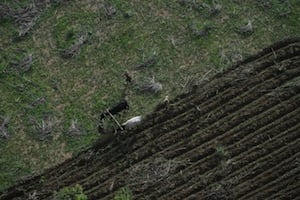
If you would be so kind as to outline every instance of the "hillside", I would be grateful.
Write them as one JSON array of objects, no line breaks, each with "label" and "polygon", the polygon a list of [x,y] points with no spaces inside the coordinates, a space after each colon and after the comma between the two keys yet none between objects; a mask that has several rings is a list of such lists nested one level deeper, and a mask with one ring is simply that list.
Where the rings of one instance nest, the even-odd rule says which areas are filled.
[{"label": "hillside", "polygon": [[[37,175],[74,157],[79,153],[88,149],[104,135],[98,133],[99,116],[101,112],[126,98],[130,109],[115,116],[116,120],[121,123],[134,116],[140,115],[144,116],[154,112],[167,96],[171,100],[180,95],[184,98],[196,86],[200,87],[217,74],[221,74],[230,67],[270,45],[285,38],[292,38],[299,36],[300,24],[300,0],[255,0],[251,1],[237,0],[178,0],[174,1],[152,0],[138,1],[104,0],[0,0],[0,192],[16,184],[17,180]],[[117,128],[116,123],[108,117],[103,121],[103,126],[108,130]],[[242,76],[237,83],[246,78]]]},{"label": "hillside", "polygon": [[281,41],[231,67],[223,73],[219,73],[210,80],[200,85],[191,92],[177,97],[171,101],[168,107],[158,106],[155,112],[148,115],[141,126],[131,131],[120,132],[117,136],[110,134],[101,138],[90,148],[64,163],[37,176],[20,181],[19,184],[6,190],[0,194],[0,200],[25,199],[34,193],[37,199],[53,199],[54,192],[66,186],[80,184],[90,199],[112,199],[116,191],[123,187],[129,187],[135,199],[287,199],[297,199],[300,194],[299,184],[300,172],[299,162],[300,142],[299,128],[300,122],[300,38]]}]

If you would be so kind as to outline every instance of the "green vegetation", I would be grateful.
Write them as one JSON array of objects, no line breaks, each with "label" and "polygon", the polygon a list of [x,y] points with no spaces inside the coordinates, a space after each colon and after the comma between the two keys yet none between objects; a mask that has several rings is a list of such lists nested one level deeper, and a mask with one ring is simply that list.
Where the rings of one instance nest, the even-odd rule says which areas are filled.
[{"label": "green vegetation", "polygon": [[121,188],[116,194],[114,198],[114,200],[130,200],[132,199],[132,195],[130,190],[127,188]]},{"label": "green vegetation", "polygon": [[[153,107],[167,95],[171,98],[183,92],[190,81],[200,82],[216,72],[220,71],[240,59],[278,40],[299,35],[300,5],[298,0],[281,1],[277,0],[263,1],[259,0],[253,1],[230,0],[218,1],[205,0],[205,7],[187,0],[173,2],[158,0],[136,2],[115,0],[109,1],[76,0],[71,2],[52,5],[42,10],[29,34],[16,40],[16,33],[19,27],[12,19],[0,19],[0,117],[10,117],[8,127],[9,139],[0,139],[0,190],[12,185],[20,177],[39,172],[61,162],[91,145],[100,136],[97,132],[98,118],[100,112],[118,101],[126,95],[129,99],[130,110],[117,118],[120,123],[135,115],[143,115],[152,111]],[[147,80],[153,77],[164,87],[159,94],[144,93],[136,89],[135,85],[126,85],[123,74],[127,69],[132,75],[134,80]],[[89,33],[88,40],[74,57],[67,59],[62,58],[61,51],[75,44],[81,34]],[[21,70],[12,63],[20,63],[29,53],[33,55],[30,70]],[[253,33],[245,35],[240,34],[235,30],[250,21],[253,25]],[[157,60],[155,64],[138,70],[134,67],[154,55]],[[80,130],[78,136],[68,134],[71,125],[75,121]],[[19,4],[3,1],[14,8],[24,7],[33,1],[25,0]],[[218,11],[210,10],[217,7]]]},{"label": "green vegetation", "polygon": [[87,200],[87,196],[83,193],[83,190],[81,186],[77,184],[73,187],[66,187],[61,189],[56,195],[56,199],[59,200]]},{"label": "green vegetation", "polygon": [[223,159],[230,157],[228,153],[225,149],[225,147],[221,146],[216,146],[215,148],[217,156],[222,160]]}]

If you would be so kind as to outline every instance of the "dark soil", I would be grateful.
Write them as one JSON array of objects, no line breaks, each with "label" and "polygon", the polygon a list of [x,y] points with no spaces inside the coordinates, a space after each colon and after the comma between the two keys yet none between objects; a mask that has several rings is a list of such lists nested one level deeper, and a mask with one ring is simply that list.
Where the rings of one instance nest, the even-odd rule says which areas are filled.
[{"label": "dark soil", "polygon": [[54,192],[64,187],[79,184],[83,187],[85,194],[91,199],[112,199],[116,191],[125,186],[130,188],[135,199],[292,199],[296,199],[300,194],[300,170],[299,166],[300,158],[300,86],[299,82],[300,74],[300,38],[281,41],[242,61],[231,67],[222,74],[218,74],[211,80],[199,86],[190,93],[181,95],[170,101],[168,108],[158,107],[155,112],[148,115],[143,125],[133,130],[122,132],[118,136],[106,135],[101,138],[90,148],[71,159],[54,168],[47,170],[42,174],[21,180],[14,186],[0,193],[0,200],[25,199],[36,191],[36,199],[53,199]]}]

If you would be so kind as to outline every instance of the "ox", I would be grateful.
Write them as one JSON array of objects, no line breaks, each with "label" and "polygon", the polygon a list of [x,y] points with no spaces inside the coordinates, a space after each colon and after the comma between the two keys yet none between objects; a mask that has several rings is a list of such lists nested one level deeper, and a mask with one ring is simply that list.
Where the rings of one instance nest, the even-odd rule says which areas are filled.
[{"label": "ox", "polygon": [[114,115],[126,109],[130,109],[129,108],[128,102],[124,99],[125,100],[121,100],[120,102],[109,109],[106,109],[108,110],[102,112],[100,115],[100,120],[104,119],[107,115],[111,114]]},{"label": "ox", "polygon": [[131,129],[139,125],[139,123],[140,125],[142,121],[142,117],[141,116],[137,116],[135,117],[134,117],[128,120],[122,124],[122,128],[125,129]]}]

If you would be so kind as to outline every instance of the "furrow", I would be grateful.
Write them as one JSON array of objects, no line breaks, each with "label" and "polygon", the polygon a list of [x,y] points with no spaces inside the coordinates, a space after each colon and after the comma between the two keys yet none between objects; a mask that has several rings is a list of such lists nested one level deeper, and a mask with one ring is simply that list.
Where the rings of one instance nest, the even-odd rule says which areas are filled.
[{"label": "furrow", "polygon": [[[300,172],[300,168],[296,168],[293,172],[293,170],[295,167],[295,160],[300,154],[298,153],[288,158],[284,161],[280,163],[276,160],[276,156],[273,162],[277,164],[272,168],[266,168],[260,173],[251,179],[242,182],[238,185],[235,186],[233,190],[235,191],[235,197],[239,199],[246,194],[261,187],[270,182],[271,182],[279,176],[283,176],[284,174],[288,172],[294,174],[294,173],[298,173]],[[276,187],[279,191],[280,187],[280,184],[279,183]],[[299,139],[298,142],[300,141]],[[299,142],[298,145],[300,144]]]},{"label": "furrow", "polygon": [[[242,167],[237,167],[238,171],[233,172],[235,173],[230,174],[230,179],[228,176],[224,179],[220,178],[218,180],[214,180],[219,182],[221,181],[226,184],[226,183],[230,183],[232,185],[236,185],[237,183],[245,181],[252,178],[257,175],[261,173],[267,168],[271,168],[277,164],[295,154],[300,151],[300,146],[298,145],[299,141],[294,141],[273,152],[262,157],[256,155],[257,159],[255,161]],[[214,185],[209,185],[204,188],[201,188],[197,190],[195,189],[192,193],[191,191],[192,195],[185,199],[193,199],[198,196],[202,196],[200,195],[206,192],[203,190],[207,190],[213,186]],[[273,161],[275,156],[276,158],[276,162]],[[227,174],[222,174],[223,177]],[[248,158],[244,158],[245,161]],[[200,192],[195,192],[198,191]]]},{"label": "furrow", "polygon": [[[297,126],[286,132],[288,135],[281,141],[271,141],[264,146],[264,148],[260,148],[260,150],[255,152],[256,148],[257,147],[253,147],[247,154],[247,152],[239,155],[239,156],[232,158],[235,160],[231,167],[234,172],[226,177],[226,179],[230,179],[237,176],[238,170],[241,168],[238,166],[243,166],[246,164],[250,163],[253,168],[257,167],[259,166],[255,166],[255,160],[256,162],[258,157],[265,157],[270,161],[272,161],[272,156],[273,154],[275,158],[280,156],[276,156],[276,153],[286,153],[282,151],[286,150],[287,153],[293,150],[287,148],[287,144],[292,145],[290,146],[295,145],[295,149],[300,148],[299,143],[299,133],[298,135],[299,126]],[[269,164],[275,164],[273,163],[268,163],[265,161],[263,161],[264,163]],[[249,174],[250,176],[255,175],[253,174]],[[275,151],[273,150],[276,149]],[[294,154],[289,154],[292,155]]]},{"label": "furrow", "polygon": [[[239,199],[246,199],[255,198],[259,197],[259,199],[265,199],[266,197],[271,195],[286,188],[288,188],[288,183],[296,184],[294,183],[298,182],[297,179],[297,175],[299,179],[300,168],[295,167],[295,159],[294,161],[293,159],[291,164],[293,169],[286,171],[286,173],[279,176],[277,172],[269,172],[271,176],[272,175],[275,176],[273,180],[269,181],[265,184],[261,185],[261,187],[257,188],[246,194],[240,197]],[[265,195],[264,197],[261,195]],[[257,183],[254,184],[257,185]]]},{"label": "furrow", "polygon": [[[99,180],[99,182],[103,182],[105,180]],[[132,160],[131,158],[130,160]],[[142,159],[141,158],[141,160],[142,160]],[[98,181],[97,180],[97,182],[98,182]]]},{"label": "furrow", "polygon": [[[296,121],[295,120],[294,124],[290,124],[288,123],[285,125],[289,124],[291,128],[287,131],[294,130],[296,130],[300,128],[299,121],[300,120]],[[194,164],[193,163],[193,167],[197,167],[196,168],[200,166],[205,165],[205,163],[209,162],[210,161],[205,161],[209,159],[209,157],[207,157],[203,160],[199,160],[201,161]],[[196,169],[189,167],[185,169],[182,169],[181,173],[184,174],[189,173],[187,172],[192,171]],[[208,165],[207,170],[217,170],[218,166],[219,166],[220,162],[218,163],[217,161],[216,166],[209,166]],[[182,186],[181,185],[180,190],[185,190],[185,187],[192,187],[190,186],[194,183],[187,182],[187,184],[186,186]],[[277,138],[282,138],[284,135],[290,133],[286,131],[282,131],[284,132],[276,137]],[[196,174],[191,174],[187,177],[185,177],[186,180],[193,179],[194,176],[196,176]],[[265,141],[260,145],[263,146],[270,142],[269,140]],[[235,159],[232,158],[228,159],[231,161]],[[176,182],[175,181],[171,179],[170,181],[172,182]],[[173,193],[176,194],[175,190]],[[226,149],[223,151],[227,151],[227,149]],[[179,175],[178,180],[180,177]],[[272,132],[272,130],[269,131]],[[214,159],[210,158],[211,159],[213,160]],[[214,167],[216,168],[211,168]],[[200,173],[199,171],[198,174]],[[295,124],[295,128],[294,126]],[[215,151],[214,153],[216,153]],[[203,171],[205,171],[204,169]],[[197,181],[199,181],[198,179]],[[221,161],[222,163],[222,160]]]},{"label": "furrow", "polygon": [[[294,103],[296,99],[297,102],[297,99],[299,100],[299,98],[293,98],[295,99],[292,99],[288,102],[283,102],[282,106],[283,104],[292,105],[292,109],[294,106],[293,105],[293,101]],[[188,156],[183,156],[184,158],[188,158]],[[215,151],[210,151],[212,153]],[[164,154],[165,155],[163,152],[160,154]],[[202,156],[204,157],[207,155]],[[165,141],[160,141],[163,142]],[[174,150],[169,150],[172,151]],[[285,105],[284,107],[286,107]]]},{"label": "furrow", "polygon": [[286,188],[282,190],[276,191],[274,193],[270,193],[270,195],[265,197],[266,200],[282,199],[283,200],[288,199],[292,200],[297,199],[299,200],[300,194],[300,177],[299,173],[295,175],[296,181],[292,184],[289,182],[286,183]]},{"label": "furrow", "polygon": [[[223,109],[219,108],[220,109],[213,112],[217,115],[212,115],[210,119],[207,119],[207,115],[205,118],[199,118],[195,117],[197,121],[194,121],[189,124],[182,130],[185,134],[184,137],[188,137],[195,133],[200,129],[203,129],[205,126],[213,124],[215,122],[217,122],[217,126],[223,125],[221,126],[226,127],[230,126],[233,127],[236,125],[235,122],[230,119],[226,118],[222,119],[224,117],[230,114],[231,111],[238,110],[244,106],[248,106],[250,102],[255,101],[259,106],[261,102],[265,102],[269,100],[267,99],[272,99],[271,104],[278,102],[278,99],[270,97],[265,97],[258,99],[262,94],[259,96],[251,95],[249,94],[248,98],[243,99],[238,97],[236,100],[240,99],[242,103],[236,104],[229,102],[227,103],[230,105],[226,106],[224,105]],[[162,140],[165,142],[160,146],[155,147],[158,149],[163,149],[171,145],[172,143],[177,142],[176,138],[171,134],[166,134],[167,132],[163,135],[167,135],[156,139],[156,140],[152,141],[152,144],[161,144],[157,142]],[[192,140],[198,143],[194,145],[195,147],[199,143],[196,137],[201,137],[200,140],[204,137],[215,137],[210,133],[206,133],[203,131],[201,136],[197,134],[192,136],[191,140]],[[134,158],[140,159],[140,157],[146,157],[150,152],[144,152],[140,149],[132,153]],[[240,120],[244,120],[248,118],[250,114],[245,111],[238,116],[237,116]],[[177,143],[176,145],[180,147],[185,146],[190,142],[190,140],[186,140]],[[179,152],[171,152],[175,155]],[[254,110],[254,112],[259,112],[259,110]],[[179,128],[176,132],[181,132]],[[297,72],[300,73],[300,67]],[[216,133],[221,130],[215,130]],[[187,129],[190,131],[183,131]],[[181,135],[178,136],[182,137]],[[231,101],[234,102],[236,101]],[[203,142],[205,141],[200,141]]]},{"label": "furrow", "polygon": [[[181,176],[182,180],[187,180],[182,183],[187,185],[181,186],[179,190],[182,190],[188,192],[189,188],[193,190],[199,190],[209,186],[213,183],[221,180],[226,176],[231,176],[231,173],[234,173],[233,177],[236,177],[237,171],[243,168],[252,163],[254,163],[255,159],[247,159],[251,157],[250,152],[245,152],[244,155],[245,155],[242,159],[248,162],[241,162],[240,159],[234,157],[227,160],[223,160],[219,158],[214,154],[216,157],[206,161],[206,159],[200,163],[196,163],[196,164],[183,170],[181,174],[187,174],[187,176]],[[267,154],[272,152],[271,148],[265,151],[257,152],[258,153],[252,157],[256,158],[269,156]],[[297,133],[294,133],[294,135],[289,141],[293,141],[297,137]],[[299,126],[292,127],[292,131],[298,130]],[[285,142],[282,142],[281,146],[277,145],[278,148],[284,147]],[[267,146],[267,145],[272,147],[273,143],[261,144]],[[211,163],[215,159],[214,165],[209,165],[206,163]],[[205,184],[201,181],[203,178],[206,179]],[[179,196],[173,190],[174,196]],[[163,195],[168,195],[168,191],[169,190],[165,190],[167,193]],[[284,134],[289,134],[290,130]],[[190,174],[189,171],[195,172]],[[174,182],[171,178],[170,182]],[[177,175],[179,179],[181,177]]]}]

